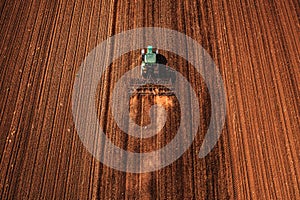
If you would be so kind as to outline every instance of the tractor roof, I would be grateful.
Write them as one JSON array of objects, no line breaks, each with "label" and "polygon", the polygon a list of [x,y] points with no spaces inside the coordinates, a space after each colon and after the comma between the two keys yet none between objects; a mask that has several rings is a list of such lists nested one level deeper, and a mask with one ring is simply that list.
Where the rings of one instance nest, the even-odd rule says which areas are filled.
[{"label": "tractor roof", "polygon": [[148,46],[147,49],[147,53],[152,53],[153,49],[153,47],[152,46]]}]

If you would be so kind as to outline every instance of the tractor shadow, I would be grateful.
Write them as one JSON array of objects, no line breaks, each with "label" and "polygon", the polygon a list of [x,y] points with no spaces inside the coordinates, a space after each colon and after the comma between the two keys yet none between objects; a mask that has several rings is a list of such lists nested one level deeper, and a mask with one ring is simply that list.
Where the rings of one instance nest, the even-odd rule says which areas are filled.
[{"label": "tractor shadow", "polygon": [[[176,74],[174,72],[167,70],[164,67],[159,69],[161,69],[160,74],[162,79],[163,78],[170,78],[172,83],[174,83],[176,79]],[[156,59],[158,64],[164,65],[167,66],[167,60],[165,56],[161,54],[156,54]]]},{"label": "tractor shadow", "polygon": [[167,60],[166,57],[161,54],[157,54],[156,57],[158,65],[159,64],[166,65],[167,64]]}]

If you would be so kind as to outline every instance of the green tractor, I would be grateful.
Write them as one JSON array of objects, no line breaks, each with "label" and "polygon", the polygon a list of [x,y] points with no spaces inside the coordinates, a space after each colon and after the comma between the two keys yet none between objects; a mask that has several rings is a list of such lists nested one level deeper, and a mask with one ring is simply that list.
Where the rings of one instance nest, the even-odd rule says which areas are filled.
[{"label": "green tractor", "polygon": [[153,78],[158,76],[159,72],[158,73],[157,59],[156,57],[158,53],[158,50],[156,50],[155,54],[153,51],[153,47],[152,46],[148,46],[147,49],[147,54],[143,48],[141,52],[142,58],[141,71],[141,75],[145,78]]},{"label": "green tractor", "polygon": [[172,70],[168,67],[164,66],[166,65],[166,59],[162,59],[165,57],[158,53],[158,49],[154,52],[152,45],[147,47],[147,51],[146,54],[144,48],[141,52],[142,57],[141,72],[142,77],[148,79],[161,80],[159,81],[164,80],[171,79],[172,83],[174,83],[175,79],[173,70]]},{"label": "green tractor", "polygon": [[[166,66],[167,62],[166,58],[163,55],[159,54],[158,50],[154,50],[152,46],[148,46],[146,52],[143,48],[141,52],[142,61],[140,71],[141,78],[133,81],[132,85],[133,85],[132,89],[130,93],[137,93],[143,95],[149,94],[160,95],[160,96],[165,95],[167,96],[174,95],[172,91],[166,88],[173,88],[173,84],[175,81],[175,71],[170,68]],[[152,84],[146,84],[151,80]]]}]

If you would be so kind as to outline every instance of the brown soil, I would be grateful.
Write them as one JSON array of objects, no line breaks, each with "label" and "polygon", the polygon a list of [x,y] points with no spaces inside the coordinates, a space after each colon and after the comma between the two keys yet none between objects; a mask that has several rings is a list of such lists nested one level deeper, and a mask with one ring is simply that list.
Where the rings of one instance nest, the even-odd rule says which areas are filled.
[{"label": "brown soil", "polygon": [[[297,0],[255,1],[223,1],[219,0],[207,1],[196,0],[178,1],[169,0],[159,1],[111,1],[105,0],[51,1],[47,0],[7,1],[1,0],[0,8],[0,199],[300,199],[300,116],[299,112],[300,96],[300,75],[299,4]],[[103,165],[86,150],[76,133],[73,120],[71,103],[73,84],[80,65],[89,51],[108,37],[129,29],[151,26],[162,27],[176,30],[186,34],[200,43],[212,57],[220,71],[225,85],[227,97],[227,116],[226,123],[219,141],[211,153],[202,160],[197,157],[210,120],[210,98],[202,78],[188,62],[170,52],[160,51],[168,60],[168,64],[187,78],[195,90],[199,98],[201,122],[198,133],[191,147],[174,163],[156,172],[139,174],[120,172]],[[101,91],[96,101],[101,110],[99,117],[100,124],[113,143],[126,150],[137,152],[149,152],[160,148],[172,140],[180,122],[178,107],[175,99],[164,97],[133,97],[130,102],[131,117],[140,125],[149,123],[148,112],[150,106],[156,103],[163,105],[168,112],[167,123],[163,130],[154,137],[143,139],[130,137],[118,129],[112,117],[108,102],[115,83],[126,71],[139,64],[139,51],[133,51],[121,57],[112,64],[103,77]]]}]

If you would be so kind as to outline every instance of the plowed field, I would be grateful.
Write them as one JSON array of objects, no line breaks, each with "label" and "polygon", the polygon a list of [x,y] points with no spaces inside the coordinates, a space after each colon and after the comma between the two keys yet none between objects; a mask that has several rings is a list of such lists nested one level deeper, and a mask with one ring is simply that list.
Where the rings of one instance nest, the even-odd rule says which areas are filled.
[{"label": "plowed field", "polygon": [[[72,0],[45,0],[7,1],[1,0],[0,8],[0,199],[289,199],[300,199],[300,56],[299,22],[300,6],[297,0],[253,1],[192,0],[180,1],[166,0],[162,1]],[[204,158],[199,158],[198,153],[210,121],[211,105],[209,94],[202,77],[189,62],[171,52],[161,51],[168,61],[168,65],[182,74],[191,84],[199,98],[200,124],[197,135],[190,148],[174,163],[157,171],[146,173],[131,173],[121,172],[104,165],[89,153],[78,136],[72,114],[72,94],[75,78],[81,64],[90,51],[107,38],[124,31],[142,27],[161,27],[178,31],[196,40],[210,54],[221,74],[226,91],[226,104],[227,108],[226,121],[221,136],[213,150]],[[120,148],[133,152],[149,152],[159,149],[169,143],[175,135],[180,122],[180,112],[178,102],[175,97],[133,96],[130,101],[130,116],[138,125],[146,125],[150,123],[149,112],[150,107],[155,104],[162,105],[168,113],[165,127],[154,137],[141,139],[130,136],[120,130],[113,119],[109,102],[115,84],[124,73],[140,64],[140,51],[136,50],[123,55],[114,61],[107,69],[99,84],[99,92],[95,99],[100,124],[109,139]],[[159,116],[154,122],[160,124]]]}]

